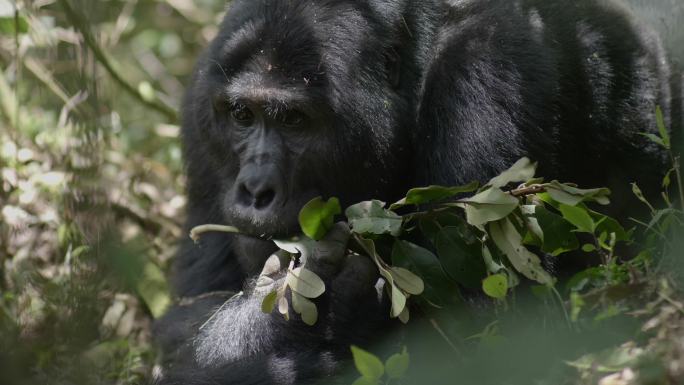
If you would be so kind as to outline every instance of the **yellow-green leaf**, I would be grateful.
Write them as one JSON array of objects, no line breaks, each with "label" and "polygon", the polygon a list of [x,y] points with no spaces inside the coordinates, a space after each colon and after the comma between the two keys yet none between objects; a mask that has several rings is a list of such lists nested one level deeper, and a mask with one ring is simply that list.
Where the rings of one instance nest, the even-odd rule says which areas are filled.
[{"label": "yellow-green leaf", "polygon": [[385,363],[385,368],[387,376],[392,379],[398,379],[403,377],[408,369],[410,358],[408,353],[406,347],[404,347],[401,353],[394,354],[387,359]]},{"label": "yellow-green leaf", "polygon": [[328,231],[333,225],[334,217],[342,212],[338,199],[334,197],[330,198],[327,202],[320,197],[316,197],[310,201],[301,209],[298,217],[300,226],[304,234],[315,240],[323,238]]},{"label": "yellow-green leaf", "polygon": [[562,204],[558,207],[564,219],[571,223],[573,225],[581,232],[593,233],[595,229],[595,224],[593,220],[586,210],[582,207],[578,206],[571,206]]},{"label": "yellow-green leaf", "polygon": [[507,257],[515,269],[528,278],[546,285],[552,285],[554,281],[550,274],[543,269],[539,257],[528,250],[523,245],[521,236],[508,218],[499,221],[490,223],[489,228],[489,232],[495,244]]},{"label": "yellow-green leaf", "polygon": [[274,290],[265,296],[263,300],[262,299],[261,308],[262,312],[265,313],[270,314],[273,310],[277,301],[277,291]]},{"label": "yellow-green leaf", "polygon": [[352,354],[354,363],[356,368],[363,377],[377,381],[384,373],[385,368],[383,364],[377,356],[359,347],[353,345],[350,347]]},{"label": "yellow-green leaf", "polygon": [[504,274],[495,274],[489,276],[482,281],[482,288],[485,293],[489,296],[498,299],[502,299],[506,296],[508,288],[508,277]]}]

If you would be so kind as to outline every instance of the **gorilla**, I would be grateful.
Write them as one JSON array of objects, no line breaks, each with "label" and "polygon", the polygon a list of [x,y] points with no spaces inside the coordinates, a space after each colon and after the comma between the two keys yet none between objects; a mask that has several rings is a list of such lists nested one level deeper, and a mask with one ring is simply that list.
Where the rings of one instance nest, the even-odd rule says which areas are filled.
[{"label": "gorilla", "polygon": [[[175,291],[183,300],[155,325],[156,340],[164,352],[164,368],[158,384],[302,384],[330,380],[349,359],[349,344],[369,345],[390,327],[386,303],[375,290],[377,272],[367,259],[352,256],[313,261],[313,268],[326,282],[327,291],[317,300],[320,317],[313,327],[294,317],[286,322],[280,314],[262,314],[260,304],[266,292],[256,283],[260,274],[281,278],[279,260],[268,259],[277,249],[268,239],[299,234],[297,211],[314,196],[338,197],[344,206],[372,198],[395,202],[408,188],[432,184],[459,185],[475,180],[487,181],[525,155],[540,163],[539,175],[587,186],[607,186],[613,189],[618,212],[631,203],[629,181],[657,191],[667,155],[640,133],[656,133],[656,105],[664,111],[668,126],[682,108],[671,103],[670,71],[658,39],[636,24],[620,6],[601,0],[233,0],[218,33],[199,60],[184,101],[182,137],[187,170],[188,228],[209,223],[234,225],[248,235],[209,233],[196,245],[184,239],[175,262]],[[345,241],[345,228],[338,226],[330,236]]]}]

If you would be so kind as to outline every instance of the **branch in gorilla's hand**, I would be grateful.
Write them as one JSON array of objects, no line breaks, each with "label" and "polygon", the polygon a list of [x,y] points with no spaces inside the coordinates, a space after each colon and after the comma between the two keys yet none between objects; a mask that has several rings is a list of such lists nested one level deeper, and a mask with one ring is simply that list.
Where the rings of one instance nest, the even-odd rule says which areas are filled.
[{"label": "branch in gorilla's hand", "polygon": [[[494,299],[501,300],[519,281],[518,274],[551,288],[556,280],[543,267],[537,250],[555,256],[578,249],[580,244],[574,232],[590,233],[602,249],[613,250],[614,242],[606,245],[605,240],[626,241],[630,237],[618,222],[588,208],[585,203],[607,204],[610,191],[604,188],[580,189],[575,185],[534,178],[537,164],[523,158],[481,187],[476,183],[460,186],[430,186],[411,189],[402,200],[388,206],[380,200],[365,201],[347,207],[344,213],[346,222],[333,222],[341,211],[337,199],[314,198],[300,210],[299,221],[303,234],[288,240],[271,240],[281,249],[280,260],[273,257],[267,262],[259,282],[259,293],[265,295],[261,303],[261,311],[269,314],[276,309],[288,320],[290,307],[309,325],[315,324],[318,316],[314,300],[326,291],[325,282],[337,275],[342,264],[347,264],[352,255],[363,255],[373,261],[384,281],[384,289],[392,305],[390,315],[406,323],[409,318],[407,298],[414,296],[432,306],[440,307],[449,303],[458,285],[472,289],[478,288]],[[234,226],[203,225],[192,229],[191,236],[195,241],[205,231],[241,232]],[[433,244],[431,250],[413,243],[413,239],[427,239]],[[279,272],[286,270],[285,279],[271,280],[266,272]],[[518,188],[506,188],[517,183]]]}]

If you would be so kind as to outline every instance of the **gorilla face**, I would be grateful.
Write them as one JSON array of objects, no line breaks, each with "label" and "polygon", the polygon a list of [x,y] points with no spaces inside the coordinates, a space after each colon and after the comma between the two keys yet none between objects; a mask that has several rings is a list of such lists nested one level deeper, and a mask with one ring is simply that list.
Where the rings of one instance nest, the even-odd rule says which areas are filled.
[{"label": "gorilla face", "polygon": [[[406,112],[401,109],[403,102],[392,85],[393,73],[386,63],[390,49],[378,22],[369,22],[367,12],[344,3],[319,8],[315,2],[265,2],[260,6],[250,0],[235,2],[221,32],[200,62],[193,87],[186,102],[184,133],[196,153],[199,145],[208,152],[201,159],[211,161],[212,178],[216,178],[220,197],[217,206],[226,222],[254,235],[279,236],[298,232],[297,213],[306,202],[316,196],[338,196],[345,205],[369,198],[393,199],[389,191],[397,191],[402,178],[393,170],[404,169],[406,144],[401,121]],[[189,154],[189,163],[200,156]]]},{"label": "gorilla face", "polygon": [[324,172],[335,172],[335,166],[324,154],[330,143],[325,139],[330,129],[330,114],[311,107],[316,103],[304,84],[288,84],[288,80],[278,74],[268,74],[273,70],[270,58],[260,58],[236,75],[229,81],[217,83],[212,91],[212,107],[215,129],[210,138],[222,142],[227,164],[232,165],[223,176],[222,210],[228,221],[248,232],[258,235],[279,235],[293,232],[297,227],[296,215],[300,207],[313,197],[324,193],[322,188]]}]

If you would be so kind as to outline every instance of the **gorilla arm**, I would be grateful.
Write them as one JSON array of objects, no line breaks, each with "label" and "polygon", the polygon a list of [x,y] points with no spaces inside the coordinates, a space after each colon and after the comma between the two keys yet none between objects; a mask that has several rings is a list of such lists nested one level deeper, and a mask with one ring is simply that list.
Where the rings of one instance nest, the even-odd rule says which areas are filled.
[{"label": "gorilla arm", "polygon": [[[188,330],[200,330],[174,353],[174,362],[158,383],[163,384],[207,384],[228,383],[251,384],[277,384],[304,383],[309,380],[329,376],[336,370],[342,357],[349,356],[349,344],[364,344],[387,317],[388,309],[379,303],[376,289],[377,269],[367,257],[345,254],[349,230],[345,223],[336,225],[326,238],[318,242],[316,249],[305,261],[306,267],[321,276],[326,284],[326,292],[315,301],[319,312],[319,319],[315,325],[307,326],[290,310],[291,318],[288,322],[275,310],[270,314],[263,313],[260,306],[264,296],[283,283],[282,267],[287,265],[274,256],[267,261],[259,278],[250,283],[243,294],[232,297],[222,304],[216,300],[203,300],[183,310],[175,309],[168,314],[176,320],[163,323],[171,325],[183,324]],[[177,322],[183,315],[187,320],[183,323]]]}]

